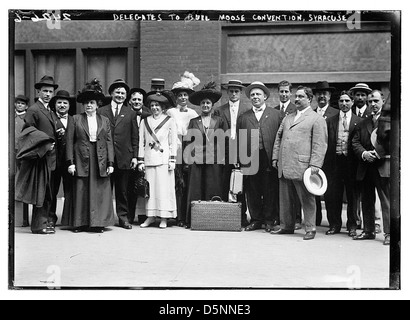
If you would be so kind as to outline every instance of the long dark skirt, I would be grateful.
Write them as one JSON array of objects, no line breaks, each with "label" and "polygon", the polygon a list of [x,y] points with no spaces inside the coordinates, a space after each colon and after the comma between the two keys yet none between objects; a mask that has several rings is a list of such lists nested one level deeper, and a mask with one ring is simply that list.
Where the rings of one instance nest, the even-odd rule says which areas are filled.
[{"label": "long dark skirt", "polygon": [[189,182],[187,210],[187,215],[186,222],[189,226],[191,222],[191,202],[200,200],[209,201],[215,196],[223,198],[223,165],[213,164],[195,164],[195,163],[190,166],[189,179],[188,177]]},{"label": "long dark skirt", "polygon": [[115,219],[113,206],[111,185],[109,177],[100,177],[98,172],[97,151],[95,143],[91,143],[90,154],[89,173],[89,177],[75,177],[73,180],[73,186],[66,196],[64,206],[62,222],[63,225],[73,227],[105,227],[115,225]]}]

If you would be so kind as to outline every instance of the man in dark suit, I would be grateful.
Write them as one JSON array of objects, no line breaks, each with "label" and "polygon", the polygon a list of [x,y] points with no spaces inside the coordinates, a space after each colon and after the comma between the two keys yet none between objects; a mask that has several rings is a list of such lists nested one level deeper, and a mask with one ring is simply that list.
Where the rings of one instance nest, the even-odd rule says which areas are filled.
[{"label": "man in dark suit", "polygon": [[375,239],[375,192],[376,188],[379,196],[382,208],[383,224],[386,240],[390,237],[390,182],[389,157],[379,154],[372,142],[372,134],[377,136],[378,125],[380,114],[385,101],[381,92],[377,90],[373,90],[368,97],[368,102],[372,110],[373,116],[365,119],[359,124],[352,141],[353,150],[359,161],[357,173],[357,180],[361,182],[364,229],[363,233],[355,237],[354,240],[362,240]]},{"label": "man in dark suit", "polygon": [[54,218],[54,223],[57,224],[57,217],[56,213],[57,203],[57,196],[60,188],[61,180],[63,183],[63,189],[64,195],[66,195],[70,187],[72,177],[68,174],[68,167],[66,163],[66,130],[69,124],[72,120],[72,116],[69,113],[70,108],[75,106],[75,99],[71,97],[67,91],[60,89],[50,101],[50,109],[56,112],[57,118],[56,122],[57,144],[57,157],[56,168],[53,179],[53,199],[50,211]]},{"label": "man in dark suit", "polygon": [[[230,80],[226,86],[225,86],[227,90],[229,99],[228,103],[225,104],[216,109],[214,113],[223,119],[227,130],[230,130],[230,138],[226,140],[226,157],[225,155],[226,165],[224,166],[223,181],[223,200],[228,202],[228,196],[230,189],[230,180],[232,172],[236,167],[236,163],[230,163],[230,150],[229,146],[237,141],[237,124],[239,117],[247,111],[251,109],[251,106],[241,103],[241,97],[244,86],[243,86],[241,81],[237,80]],[[249,225],[246,213],[247,209],[246,198],[244,194],[238,196],[238,201],[242,202],[242,225],[244,228]]]},{"label": "man in dark suit", "polygon": [[[44,76],[39,82],[35,84],[35,88],[38,92],[38,101],[28,109],[24,119],[25,123],[23,129],[31,126],[45,133],[56,142],[58,137],[56,125],[58,119],[56,114],[49,108],[49,104],[58,86],[54,81],[53,77],[49,76]],[[34,234],[55,234],[55,227],[56,215],[51,213],[52,195],[46,197],[42,207],[33,206],[33,211],[31,229]],[[46,156],[46,162],[51,173],[50,178],[45,184],[48,185],[52,188],[54,173],[56,167],[57,153],[55,142]]]},{"label": "man in dark suit", "polygon": [[[153,114],[151,112],[144,104],[147,95],[145,90],[138,88],[132,88],[128,95],[128,103],[131,108],[135,111],[134,128],[135,126],[139,129],[142,121],[146,118]],[[128,219],[129,217],[129,223],[132,224],[136,218],[135,213],[137,202],[138,197],[136,193],[135,184],[136,181],[140,175],[144,174],[135,169],[131,171],[131,176],[129,180],[129,190],[133,190],[128,200],[129,208]],[[144,216],[140,216],[142,217],[137,217],[137,223],[140,224],[144,222]]]},{"label": "man in dark suit", "polygon": [[[239,160],[242,166],[246,168],[250,166],[251,172],[255,164],[259,166],[257,172],[246,177],[247,181],[246,195],[251,219],[251,224],[245,228],[245,231],[251,231],[261,229],[263,224],[265,224],[265,231],[270,232],[279,221],[279,185],[277,171],[272,166],[272,154],[275,138],[281,122],[281,116],[279,111],[266,106],[266,101],[270,95],[269,89],[261,82],[254,82],[245,89],[245,94],[252,101],[253,108],[242,115],[238,121],[239,142],[238,147],[240,156],[244,149],[251,153],[251,162],[247,163],[239,156]],[[254,132],[258,132],[258,142],[254,145],[251,138]],[[246,138],[243,142],[243,132],[246,133]]]},{"label": "man in dark suit", "polygon": [[286,80],[282,81],[278,84],[278,89],[280,104],[274,108],[280,111],[281,111],[281,115],[282,119],[286,116],[297,111],[296,106],[291,102],[292,90],[292,84]]},{"label": "man in dark suit", "polygon": [[353,96],[354,98],[354,104],[352,108],[352,112],[356,115],[361,118],[367,118],[372,116],[372,112],[370,106],[367,105],[367,97],[370,93],[372,90],[367,84],[363,83],[358,83],[353,87],[349,90]]},{"label": "man in dark suit", "polygon": [[342,212],[344,191],[346,190],[347,202],[347,229],[350,237],[356,236],[357,222],[356,224],[357,198],[356,184],[357,162],[352,150],[351,143],[355,128],[360,123],[362,119],[353,114],[351,110],[353,103],[353,98],[348,91],[344,91],[340,94],[339,101],[339,106],[340,110],[339,115],[327,119],[328,137],[328,147],[323,168],[329,182],[328,190],[325,194],[325,200],[328,220],[330,228],[325,235],[333,235],[341,232],[342,222]]},{"label": "man in dark suit", "polygon": [[110,86],[108,91],[112,99],[111,103],[98,109],[98,113],[105,116],[110,120],[111,126],[111,131],[113,140],[115,157],[114,166],[114,172],[111,176],[111,182],[113,187],[115,187],[116,210],[119,221],[119,226],[125,229],[132,229],[129,219],[129,196],[131,192],[128,188],[131,171],[137,167],[138,145],[138,128],[135,121],[136,113],[130,107],[125,104],[129,87],[123,79],[116,79]]},{"label": "man in dark suit", "polygon": [[[289,81],[283,80],[278,85],[278,89],[280,104],[274,108],[281,112],[282,121],[288,114],[296,113],[297,109],[295,105],[291,102],[292,90],[292,85]],[[296,215],[296,221],[295,230],[300,230],[302,227],[302,214],[301,205],[297,196],[292,201],[293,210]],[[293,194],[296,195],[296,193]]]},{"label": "man in dark suit", "polygon": [[327,147],[327,128],[325,119],[312,110],[311,105],[313,98],[313,92],[309,87],[298,87],[295,97],[295,103],[298,110],[296,114],[291,114],[284,119],[277,134],[274,146],[272,158],[273,167],[278,168],[280,183],[280,217],[281,225],[275,228],[271,234],[294,234],[296,218],[292,210],[291,205],[292,193],[296,192],[300,200],[304,214],[306,233],[303,240],[311,240],[315,238],[316,234],[316,207],[315,196],[308,191],[303,181],[306,170],[310,169],[312,174],[318,174],[320,169],[323,165]]},{"label": "man in dark suit", "polygon": [[[332,117],[337,115],[339,112],[338,110],[330,106],[330,102],[332,93],[336,90],[333,86],[332,88],[327,81],[320,81],[316,83],[316,87],[312,90],[315,95],[318,104],[318,108],[316,110],[317,113],[322,116],[325,120]],[[317,211],[316,216],[316,226],[320,226],[322,222],[322,198],[318,196],[316,198],[316,207]]]}]

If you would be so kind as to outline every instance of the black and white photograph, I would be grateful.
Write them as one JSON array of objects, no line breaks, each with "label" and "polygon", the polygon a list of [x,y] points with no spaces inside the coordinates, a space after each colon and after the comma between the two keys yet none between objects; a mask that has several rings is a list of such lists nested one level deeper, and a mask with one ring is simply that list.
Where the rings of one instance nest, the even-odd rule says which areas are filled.
[{"label": "black and white photograph", "polygon": [[[402,190],[402,97],[402,11],[373,9],[349,10],[306,9],[278,9],[274,6],[244,10],[213,7],[201,9],[162,7],[126,9],[57,9],[65,6],[56,3],[52,8],[8,7],[8,122],[1,123],[8,135],[8,186],[4,200],[9,206],[3,222],[8,245],[6,274],[8,291],[25,293],[74,290],[128,290],[159,293],[164,290],[169,298],[183,290],[211,292],[206,299],[227,299],[223,291],[255,293],[261,289],[281,295],[302,290],[337,290],[340,294],[370,290],[393,292],[402,290],[402,234],[407,226],[401,222]],[[155,309],[157,315],[198,314],[251,314],[251,306],[204,306],[200,310],[178,309],[166,304]]]}]

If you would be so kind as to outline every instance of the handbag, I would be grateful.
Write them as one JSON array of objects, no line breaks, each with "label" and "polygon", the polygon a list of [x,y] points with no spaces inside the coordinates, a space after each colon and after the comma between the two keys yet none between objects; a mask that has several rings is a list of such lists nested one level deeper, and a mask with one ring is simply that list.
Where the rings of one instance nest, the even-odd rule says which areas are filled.
[{"label": "handbag", "polygon": [[139,196],[143,198],[148,199],[150,198],[150,187],[149,182],[145,179],[146,178],[142,175],[135,180],[135,184],[134,189],[135,187],[137,196]]}]

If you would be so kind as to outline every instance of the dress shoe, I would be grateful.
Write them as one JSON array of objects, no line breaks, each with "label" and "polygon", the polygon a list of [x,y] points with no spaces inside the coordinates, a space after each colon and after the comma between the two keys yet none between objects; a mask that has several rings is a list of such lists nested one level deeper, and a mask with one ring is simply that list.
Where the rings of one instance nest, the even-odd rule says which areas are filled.
[{"label": "dress shoe", "polygon": [[303,239],[304,240],[312,240],[314,239],[316,235],[316,231],[310,231],[306,233]]},{"label": "dress shoe", "polygon": [[279,234],[294,234],[294,230],[286,230],[279,227],[275,227],[271,232],[271,234],[277,235],[277,234],[281,235]]},{"label": "dress shoe", "polygon": [[302,228],[302,224],[300,223],[296,223],[295,226],[294,230],[301,230]]},{"label": "dress shoe", "polygon": [[269,233],[276,227],[274,226],[276,226],[278,225],[270,224],[266,224],[265,227],[265,231]]},{"label": "dress shoe", "polygon": [[371,232],[363,232],[363,233],[354,237],[353,240],[374,240],[376,237],[375,233]]},{"label": "dress shoe", "polygon": [[382,232],[381,229],[380,224],[375,224],[375,232],[376,234],[380,234]]},{"label": "dress shoe", "polygon": [[340,229],[336,228],[330,228],[326,233],[326,235],[333,235],[338,234],[340,233]]},{"label": "dress shoe", "polygon": [[251,224],[246,220],[247,221],[242,221],[241,223],[241,227],[244,228],[245,228]]},{"label": "dress shoe", "polygon": [[355,230],[349,230],[348,233],[349,237],[353,237],[352,238],[357,236],[357,231]]},{"label": "dress shoe", "polygon": [[96,233],[104,233],[104,227],[94,227],[90,228],[90,231]]},{"label": "dress shoe", "polygon": [[33,234],[46,235],[50,235],[56,233],[54,232],[53,232],[49,229],[47,228],[45,228],[40,230],[34,231],[32,231]]},{"label": "dress shoe", "polygon": [[177,224],[178,227],[184,228],[185,227],[185,223],[182,221],[178,221]]},{"label": "dress shoe", "polygon": [[155,222],[155,218],[153,217],[148,217],[143,224],[140,225],[141,228],[146,228],[150,226],[151,224]]},{"label": "dress shoe", "polygon": [[262,225],[259,223],[252,223],[244,229],[246,230],[244,231],[254,231],[262,228]]},{"label": "dress shoe", "polygon": [[387,246],[390,245],[390,234],[386,234],[385,237],[384,243],[383,244]]},{"label": "dress shoe", "polygon": [[129,222],[125,221],[127,222],[120,223],[120,227],[127,230],[131,230],[132,228],[132,226]]},{"label": "dress shoe", "polygon": [[167,227],[167,220],[165,219],[161,219],[161,221],[159,227],[159,228],[164,229],[168,228]]}]

